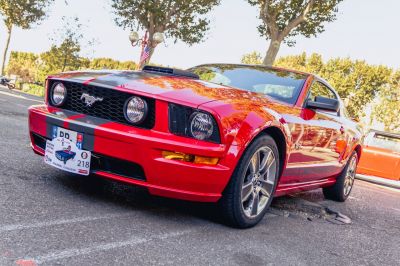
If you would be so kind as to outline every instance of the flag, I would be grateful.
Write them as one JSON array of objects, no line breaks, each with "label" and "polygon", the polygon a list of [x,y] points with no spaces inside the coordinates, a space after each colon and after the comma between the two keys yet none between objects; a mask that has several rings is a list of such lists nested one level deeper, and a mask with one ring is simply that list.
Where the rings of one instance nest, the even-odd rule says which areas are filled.
[{"label": "flag", "polygon": [[149,57],[150,55],[151,47],[148,45],[147,44],[143,51],[141,56],[140,61],[141,63],[146,61]]}]

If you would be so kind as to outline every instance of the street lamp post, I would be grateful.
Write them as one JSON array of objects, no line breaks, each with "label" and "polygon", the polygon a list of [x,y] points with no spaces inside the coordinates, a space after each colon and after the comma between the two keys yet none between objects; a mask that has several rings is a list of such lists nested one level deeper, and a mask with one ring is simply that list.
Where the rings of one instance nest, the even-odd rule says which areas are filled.
[{"label": "street lamp post", "polygon": [[133,47],[140,45],[141,45],[141,52],[138,67],[138,69],[141,69],[148,60],[149,59],[152,52],[156,46],[164,41],[164,37],[162,33],[158,32],[154,33],[151,39],[149,39],[147,30],[145,34],[141,39],[137,32],[132,31],[129,36],[129,39]]}]

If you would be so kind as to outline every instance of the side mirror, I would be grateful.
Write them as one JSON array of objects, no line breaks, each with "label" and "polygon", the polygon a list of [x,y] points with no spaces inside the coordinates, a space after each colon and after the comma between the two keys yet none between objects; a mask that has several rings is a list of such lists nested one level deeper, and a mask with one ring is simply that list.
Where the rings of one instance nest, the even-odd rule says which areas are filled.
[{"label": "side mirror", "polygon": [[316,96],[315,99],[315,101],[308,100],[306,103],[306,108],[313,109],[317,109],[335,112],[338,112],[339,108],[339,102],[337,99],[333,99],[320,96]]}]

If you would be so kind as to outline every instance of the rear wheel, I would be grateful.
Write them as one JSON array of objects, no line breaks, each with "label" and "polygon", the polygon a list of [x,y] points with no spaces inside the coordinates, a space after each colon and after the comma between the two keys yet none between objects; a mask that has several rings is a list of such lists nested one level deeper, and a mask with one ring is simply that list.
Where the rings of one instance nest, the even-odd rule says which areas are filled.
[{"label": "rear wheel", "polygon": [[357,153],[353,151],[353,153],[349,159],[347,164],[337,179],[336,183],[332,187],[323,188],[323,191],[325,198],[341,202],[343,202],[347,199],[350,194],[353,187],[355,178],[358,159]]},{"label": "rear wheel", "polygon": [[271,203],[277,184],[279,173],[279,153],[275,142],[269,135],[264,135],[257,138],[247,149],[238,164],[235,170],[220,202],[223,214],[227,222],[234,227],[245,228],[251,227],[255,225],[262,219]]}]

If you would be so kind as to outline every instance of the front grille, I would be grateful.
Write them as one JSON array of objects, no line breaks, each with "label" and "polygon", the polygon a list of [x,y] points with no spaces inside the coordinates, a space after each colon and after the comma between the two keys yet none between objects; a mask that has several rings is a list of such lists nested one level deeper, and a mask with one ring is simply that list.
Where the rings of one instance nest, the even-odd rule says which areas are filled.
[{"label": "front grille", "polygon": [[[67,97],[65,102],[60,108],[80,113],[109,120],[125,124],[143,128],[150,129],[154,127],[155,119],[155,100],[147,97],[139,96],[146,101],[148,105],[148,113],[144,121],[137,125],[130,124],[125,118],[123,110],[126,100],[135,95],[128,93],[102,87],[95,86],[63,81],[63,83],[67,90]],[[92,106],[88,107],[81,98],[83,93],[86,93],[92,96],[103,98],[102,102],[95,102]],[[49,80],[49,89],[57,81],[53,80]],[[49,100],[49,104],[51,105],[51,101]]]}]

